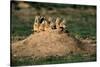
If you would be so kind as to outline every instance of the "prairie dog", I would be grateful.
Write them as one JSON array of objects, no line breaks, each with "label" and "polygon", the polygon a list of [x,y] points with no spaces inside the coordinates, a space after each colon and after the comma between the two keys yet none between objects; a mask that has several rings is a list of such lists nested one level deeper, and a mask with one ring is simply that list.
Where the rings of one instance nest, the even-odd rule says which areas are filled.
[{"label": "prairie dog", "polygon": [[40,21],[40,16],[36,16],[35,19],[35,21],[33,25],[33,29],[36,33],[37,32],[39,31]]},{"label": "prairie dog", "polygon": [[51,22],[50,25],[51,29],[56,29],[56,23],[55,22]]},{"label": "prairie dog", "polygon": [[59,29],[61,21],[61,18],[59,17],[57,17],[56,20],[55,24],[56,22],[56,28]]},{"label": "prairie dog", "polygon": [[42,31],[46,30],[44,29],[45,27],[45,21],[42,21],[42,22],[39,27],[39,32]]},{"label": "prairie dog", "polygon": [[57,29],[58,33],[62,33],[64,29],[63,27],[59,27],[59,29]]},{"label": "prairie dog", "polygon": [[65,24],[65,20],[63,20],[60,24],[59,26],[65,28],[66,27]]},{"label": "prairie dog", "polygon": [[39,29],[40,23],[34,23],[33,28],[35,32],[39,32]]},{"label": "prairie dog", "polygon": [[52,31],[50,30],[56,29],[60,32],[64,31],[65,27],[65,23],[64,25],[65,21],[65,20],[59,17],[58,17],[55,19],[51,17],[48,17],[40,16],[39,15],[35,17],[35,21],[33,26],[33,30],[36,32],[45,31]]}]

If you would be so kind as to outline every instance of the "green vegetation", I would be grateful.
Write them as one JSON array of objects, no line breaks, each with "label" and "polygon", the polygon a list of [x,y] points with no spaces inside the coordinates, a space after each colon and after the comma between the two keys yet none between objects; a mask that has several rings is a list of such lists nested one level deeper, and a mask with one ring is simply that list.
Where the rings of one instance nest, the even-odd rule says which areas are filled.
[{"label": "green vegetation", "polygon": [[[16,59],[12,61],[12,66],[15,65],[13,66],[18,66],[21,65],[19,66],[26,65],[35,65],[48,64],[57,64],[61,63],[59,64],[64,63],[68,63],[81,62],[85,62],[96,61],[96,54],[93,54],[89,56],[87,54],[86,56],[82,54],[74,54],[76,55],[71,55],[59,57],[55,56],[56,57],[52,56],[44,58],[39,58],[35,60],[32,58],[27,57],[19,58],[17,59],[16,57]],[[24,58],[24,59],[23,60],[23,58]]]}]

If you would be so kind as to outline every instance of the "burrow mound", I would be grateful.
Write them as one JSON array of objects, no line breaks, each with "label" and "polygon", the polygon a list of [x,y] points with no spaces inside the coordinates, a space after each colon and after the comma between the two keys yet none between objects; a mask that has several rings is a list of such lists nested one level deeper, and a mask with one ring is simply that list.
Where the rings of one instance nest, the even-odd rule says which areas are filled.
[{"label": "burrow mound", "polygon": [[80,46],[82,44],[78,43],[78,41],[71,37],[66,33],[57,33],[56,30],[54,31],[49,32],[45,31],[41,32],[32,34],[30,36],[23,40],[12,44],[12,57],[33,57],[33,58],[37,57],[41,57],[54,56],[64,56],[68,54],[73,53],[80,52],[81,49]]}]

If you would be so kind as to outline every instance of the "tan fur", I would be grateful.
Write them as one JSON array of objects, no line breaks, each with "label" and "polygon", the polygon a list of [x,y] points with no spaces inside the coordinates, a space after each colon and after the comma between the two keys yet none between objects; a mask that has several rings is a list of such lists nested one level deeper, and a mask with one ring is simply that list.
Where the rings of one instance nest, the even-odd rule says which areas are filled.
[{"label": "tan fur", "polygon": [[34,23],[33,28],[35,32],[39,32],[39,29],[40,23]]},{"label": "tan fur", "polygon": [[55,24],[56,22],[56,28],[59,29],[61,21],[61,18],[59,17],[57,17],[56,20]]},{"label": "tan fur", "polygon": [[39,32],[42,31],[46,30],[44,29],[45,27],[45,21],[44,21],[40,24],[39,28]]},{"label": "tan fur", "polygon": [[52,22],[52,18],[50,17],[49,17],[46,19],[50,22]]},{"label": "tan fur", "polygon": [[[38,32],[45,31],[49,31],[55,29],[56,29],[60,32],[64,30],[65,26],[64,24],[65,20],[61,21],[63,20],[59,17],[56,18],[56,22],[55,20],[54,22],[52,17],[42,17],[44,16],[39,17],[41,16],[37,16],[36,15],[35,20],[33,27],[34,31]],[[43,21],[41,18],[44,18]],[[42,22],[40,21],[42,20]]]},{"label": "tan fur", "polygon": [[59,33],[62,33],[64,29],[63,27],[59,27],[59,29],[57,29],[58,34]]},{"label": "tan fur", "polygon": [[55,25],[51,23],[53,23],[52,19],[53,21],[53,18],[51,17],[46,17],[45,27],[45,31],[49,31],[53,29],[51,28]]},{"label": "tan fur", "polygon": [[65,23],[64,25],[65,21],[64,19],[60,24],[59,26],[65,28]]},{"label": "tan fur", "polygon": [[50,25],[49,21],[45,21],[47,20],[43,21],[45,22],[45,26],[44,30],[47,31],[50,29]]},{"label": "tan fur", "polygon": [[33,25],[33,29],[35,32],[39,32],[40,20],[40,16],[36,16],[35,19],[35,21]]},{"label": "tan fur", "polygon": [[65,24],[65,20],[62,20],[62,19],[58,17],[56,20],[56,27],[59,33],[62,33],[60,32],[64,31],[65,26],[64,22]]},{"label": "tan fur", "polygon": [[54,22],[53,21],[50,25],[51,30],[52,29],[56,29],[56,23]]}]

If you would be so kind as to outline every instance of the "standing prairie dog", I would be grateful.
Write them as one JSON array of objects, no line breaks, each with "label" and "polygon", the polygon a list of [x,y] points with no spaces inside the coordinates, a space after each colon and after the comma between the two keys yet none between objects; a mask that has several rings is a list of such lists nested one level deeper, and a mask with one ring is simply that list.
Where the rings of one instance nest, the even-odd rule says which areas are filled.
[{"label": "standing prairie dog", "polygon": [[34,23],[33,27],[34,31],[35,32],[39,32],[39,29],[40,23]]},{"label": "standing prairie dog", "polygon": [[51,17],[47,17],[46,19],[45,26],[45,30],[47,31],[49,31],[55,28],[53,27],[56,26],[54,22],[53,24],[53,18]]},{"label": "standing prairie dog", "polygon": [[66,27],[65,24],[65,20],[61,21],[61,22],[59,26],[65,28]]},{"label": "standing prairie dog", "polygon": [[46,20],[44,20],[45,24],[45,28],[44,29],[45,31],[49,31],[50,29],[50,22]]},{"label": "standing prairie dog", "polygon": [[55,22],[56,24],[56,28],[59,29],[61,21],[61,18],[59,17],[57,17]]},{"label": "standing prairie dog", "polygon": [[65,21],[66,20],[62,20],[62,19],[58,17],[56,20],[56,27],[59,32],[60,32],[64,31],[65,27],[65,23],[64,25]]},{"label": "standing prairie dog", "polygon": [[58,28],[58,32],[60,33],[64,31],[65,27],[64,23],[65,21],[64,19],[60,24]]},{"label": "standing prairie dog", "polygon": [[42,31],[46,30],[45,29],[45,21],[43,20],[40,25],[39,28],[39,32]]},{"label": "standing prairie dog", "polygon": [[33,25],[33,29],[35,32],[39,32],[40,20],[40,16],[36,16],[35,19],[35,21]]}]

